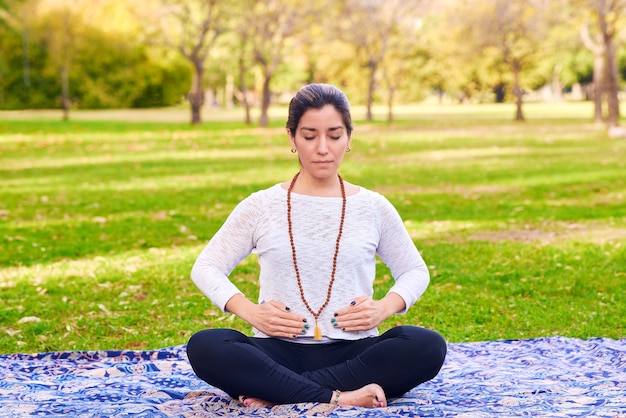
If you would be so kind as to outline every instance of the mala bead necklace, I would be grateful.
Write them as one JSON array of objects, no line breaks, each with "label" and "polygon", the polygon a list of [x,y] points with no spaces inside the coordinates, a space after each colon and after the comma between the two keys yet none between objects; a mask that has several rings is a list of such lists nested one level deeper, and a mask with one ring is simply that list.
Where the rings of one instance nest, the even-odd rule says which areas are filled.
[{"label": "mala bead necklace", "polygon": [[299,171],[292,180],[288,189],[287,198],[287,209],[288,229],[292,253],[294,267],[300,294],[302,300],[308,310],[313,316],[315,320],[314,337],[315,340],[322,340],[322,334],[318,324],[318,319],[321,313],[328,304],[330,300],[333,285],[335,278],[336,267],[339,247],[344,225],[346,202],[346,194],[343,180],[341,176],[337,173],[341,189],[342,201],[342,209],[339,230],[336,240],[335,250],[333,258],[331,277],[328,287],[326,299],[317,312],[312,309],[305,297],[297,263],[296,250],[293,237],[291,210],[291,192],[300,173]]}]

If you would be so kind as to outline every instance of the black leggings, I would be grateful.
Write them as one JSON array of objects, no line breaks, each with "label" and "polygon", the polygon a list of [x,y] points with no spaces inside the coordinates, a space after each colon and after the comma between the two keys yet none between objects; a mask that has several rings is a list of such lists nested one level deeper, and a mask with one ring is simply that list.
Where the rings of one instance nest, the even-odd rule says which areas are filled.
[{"label": "black leggings", "polygon": [[309,402],[330,403],[333,389],[347,391],[357,389],[371,383],[379,383],[388,398],[400,396],[414,387],[436,376],[443,364],[447,349],[445,340],[435,331],[413,326],[400,326],[391,329],[380,336],[358,340],[346,340],[322,344],[303,344],[272,338],[253,338],[231,329],[211,329],[200,331],[192,336],[187,346],[187,354],[192,367],[197,376],[211,385],[223,390],[235,399],[240,395],[258,398],[277,404]]}]

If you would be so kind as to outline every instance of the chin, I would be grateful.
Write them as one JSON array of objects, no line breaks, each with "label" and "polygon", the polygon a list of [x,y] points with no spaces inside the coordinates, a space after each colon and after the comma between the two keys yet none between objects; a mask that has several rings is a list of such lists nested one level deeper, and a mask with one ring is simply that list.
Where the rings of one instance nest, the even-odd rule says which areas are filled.
[{"label": "chin", "polygon": [[310,171],[310,174],[314,177],[318,178],[323,179],[335,176],[337,175],[337,170],[333,168],[333,169],[328,168],[330,169],[318,170],[314,170]]}]

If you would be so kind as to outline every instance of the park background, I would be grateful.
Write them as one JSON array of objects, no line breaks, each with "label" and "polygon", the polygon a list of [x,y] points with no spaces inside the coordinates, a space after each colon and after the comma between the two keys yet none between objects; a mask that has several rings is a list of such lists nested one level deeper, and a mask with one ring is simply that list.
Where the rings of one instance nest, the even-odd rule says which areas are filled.
[{"label": "park background", "polygon": [[[182,344],[199,328],[224,326],[249,331],[241,321],[216,309],[194,286],[188,275],[194,259],[234,206],[251,192],[291,177],[297,168],[284,131],[287,101],[299,87],[312,81],[339,85],[352,100],[356,128],[351,151],[341,173],[352,182],[383,193],[395,204],[431,270],[431,287],[408,315],[391,317],[381,329],[401,322],[438,329],[450,342],[559,336],[623,338],[626,286],[626,141],[622,136],[619,104],[626,65],[623,33],[626,28],[626,2],[605,0],[467,1],[283,0],[235,1],[58,1],[0,0],[0,22],[0,349],[2,353],[92,349],[149,349]],[[252,255],[231,276],[244,292],[254,299],[258,270]],[[376,273],[379,297],[393,282],[382,264]]]}]

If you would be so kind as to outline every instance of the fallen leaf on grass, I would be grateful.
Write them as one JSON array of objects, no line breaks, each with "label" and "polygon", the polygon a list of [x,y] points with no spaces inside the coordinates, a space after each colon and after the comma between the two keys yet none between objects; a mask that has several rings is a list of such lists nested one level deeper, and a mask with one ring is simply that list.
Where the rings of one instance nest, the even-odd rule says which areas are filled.
[{"label": "fallen leaf on grass", "polygon": [[0,288],[12,288],[17,286],[17,282],[10,280],[9,280],[5,282],[0,282]]},{"label": "fallen leaf on grass", "polygon": [[148,295],[148,293],[146,292],[142,292],[137,294],[132,298],[137,301],[141,301],[145,299]]},{"label": "fallen leaf on grass", "polygon": [[168,216],[166,212],[164,211],[160,211],[152,214],[152,218],[155,220],[167,220],[168,218]]},{"label": "fallen leaf on grass", "polygon": [[40,322],[42,321],[41,318],[34,316],[26,316],[17,321],[18,324],[21,324],[35,322]]},{"label": "fallen leaf on grass", "polygon": [[98,304],[98,308],[102,310],[102,311],[108,315],[111,315],[111,311],[106,308],[107,307],[102,304]]},{"label": "fallen leaf on grass", "polygon": [[26,241],[26,238],[22,236],[16,235],[18,236],[5,236],[5,239],[8,241]]}]

